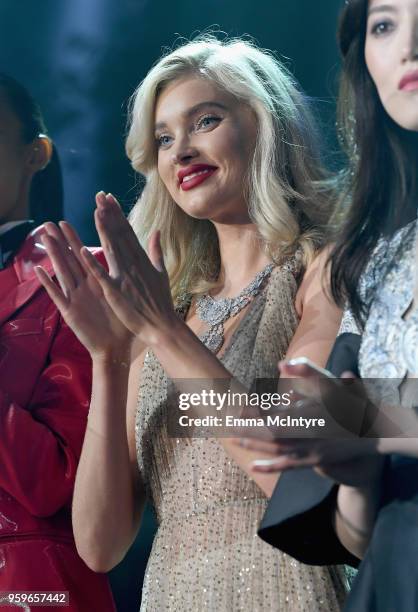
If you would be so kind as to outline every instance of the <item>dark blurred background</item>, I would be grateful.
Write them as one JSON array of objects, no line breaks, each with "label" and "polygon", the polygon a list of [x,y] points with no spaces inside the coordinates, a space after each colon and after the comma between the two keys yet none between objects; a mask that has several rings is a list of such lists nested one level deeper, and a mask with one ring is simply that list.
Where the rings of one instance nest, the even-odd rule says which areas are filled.
[{"label": "dark blurred background", "polygon": [[[212,27],[232,36],[250,34],[260,46],[273,50],[288,64],[308,95],[314,99],[323,127],[329,164],[336,164],[334,101],[338,68],[338,57],[335,39],[337,16],[342,3],[338,0],[211,0],[197,2],[188,0],[49,0],[0,0],[0,70],[9,73],[26,85],[40,103],[51,135],[57,145],[63,165],[65,196],[65,215],[76,227],[87,244],[97,243],[92,221],[95,193],[101,189],[114,193],[128,211],[137,196],[139,184],[124,154],[124,138],[126,131],[126,104],[135,87],[162,52],[182,37],[189,38]],[[142,576],[154,530],[154,521],[148,509],[140,535],[124,563],[112,572],[119,612],[131,612],[138,609]]]}]

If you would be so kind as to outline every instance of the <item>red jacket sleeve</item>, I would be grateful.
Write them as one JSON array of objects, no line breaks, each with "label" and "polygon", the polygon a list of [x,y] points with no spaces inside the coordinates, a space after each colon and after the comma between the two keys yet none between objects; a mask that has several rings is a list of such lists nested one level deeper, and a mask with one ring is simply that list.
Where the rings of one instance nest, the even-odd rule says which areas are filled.
[{"label": "red jacket sleeve", "polygon": [[[29,405],[22,407],[5,393],[0,391],[0,429],[1,433],[0,456],[0,486],[34,516],[43,517],[51,516],[64,506],[71,502],[76,470],[81,450],[89,407],[91,388],[91,361],[88,353],[56,312],[56,331],[49,349],[47,362],[36,381]],[[22,384],[25,384],[24,364],[17,364],[17,376],[22,376]]]}]

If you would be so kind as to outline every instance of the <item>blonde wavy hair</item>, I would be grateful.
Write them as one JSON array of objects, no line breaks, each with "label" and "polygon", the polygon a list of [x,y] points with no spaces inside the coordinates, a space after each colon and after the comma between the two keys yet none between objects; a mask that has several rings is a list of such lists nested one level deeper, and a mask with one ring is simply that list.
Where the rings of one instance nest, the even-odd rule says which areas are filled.
[{"label": "blonde wavy hair", "polygon": [[220,268],[219,244],[216,231],[211,221],[191,218],[174,202],[159,176],[157,169],[157,147],[154,134],[154,114],[157,97],[169,83],[188,76],[209,79],[217,86],[253,109],[258,125],[255,150],[249,165],[246,195],[250,217],[256,225],[266,251],[277,264],[301,247],[305,266],[327,241],[327,226],[334,198],[332,189],[319,160],[315,125],[307,102],[289,71],[270,53],[240,39],[222,41],[207,35],[181,46],[160,59],[143,80],[132,97],[130,105],[129,131],[126,143],[126,151],[134,169],[146,177],[145,187],[130,215],[130,221],[141,243],[145,244],[150,234],[157,229],[161,231],[161,242],[174,300],[185,293],[200,293],[216,285]]}]

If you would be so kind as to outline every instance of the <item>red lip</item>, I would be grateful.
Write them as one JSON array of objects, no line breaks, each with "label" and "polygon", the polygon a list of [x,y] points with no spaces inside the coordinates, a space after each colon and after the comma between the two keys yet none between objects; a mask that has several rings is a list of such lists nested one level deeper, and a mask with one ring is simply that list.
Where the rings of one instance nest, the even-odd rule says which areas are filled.
[{"label": "red lip", "polygon": [[[206,164],[195,164],[183,169],[178,172],[177,177],[178,175],[179,184],[182,190],[188,190],[196,186],[201,183],[212,175],[217,169],[217,167]],[[185,181],[184,180],[185,178],[196,173],[203,173]]]},{"label": "red lip", "polygon": [[418,88],[418,70],[416,70],[406,74],[401,80],[398,86],[399,90],[409,90],[407,91],[413,90]]}]

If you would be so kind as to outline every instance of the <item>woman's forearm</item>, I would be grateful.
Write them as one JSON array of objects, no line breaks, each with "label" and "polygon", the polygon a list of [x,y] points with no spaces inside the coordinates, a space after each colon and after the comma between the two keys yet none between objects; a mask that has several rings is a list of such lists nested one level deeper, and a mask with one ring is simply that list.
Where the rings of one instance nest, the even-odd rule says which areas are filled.
[{"label": "woman's forearm", "polygon": [[121,560],[131,544],[136,533],[138,520],[136,506],[141,492],[135,491],[134,481],[129,454],[126,423],[126,407],[129,369],[122,358],[114,361],[110,360],[93,360],[93,383],[91,404],[88,423],[76,479],[73,506],[73,526],[78,552],[88,566],[95,571],[102,572],[108,571]]},{"label": "woman's forearm", "polygon": [[363,558],[370,540],[381,501],[382,477],[381,478],[383,462],[377,469],[376,477],[367,486],[361,487],[353,487],[345,485],[339,485],[334,521],[334,527],[337,535],[344,547],[359,558]]},{"label": "woman's forearm", "polygon": [[195,334],[182,320],[175,318],[170,328],[156,336],[156,343],[151,347],[169,377],[175,379],[228,379],[232,377],[228,371],[222,364],[200,340]]},{"label": "woman's forearm", "polygon": [[[182,393],[195,393],[200,394],[204,391],[222,394],[225,398],[230,390],[228,398],[237,397],[248,394],[249,390],[236,379],[183,322],[179,320],[160,340],[153,350],[167,374],[176,383],[178,390]],[[252,461],[271,457],[268,453],[253,451],[241,447],[235,443],[239,428],[228,427],[228,435],[235,435],[235,439],[225,437],[225,427],[221,435],[219,428],[213,429],[213,435],[219,438],[220,443],[228,454],[256,483],[266,496],[270,498],[279,477],[278,473],[269,474],[255,473],[252,469]],[[255,416],[254,411],[247,414],[248,407],[239,401],[235,405],[230,403],[222,407],[222,411],[215,413],[224,417],[224,423],[227,416],[241,417],[248,416]],[[203,417],[214,412],[208,412],[208,407],[201,405],[193,406],[193,415]],[[241,435],[246,434],[246,428],[242,426]],[[265,433],[267,438],[269,432],[266,426]],[[258,427],[258,435],[262,428]]]}]

